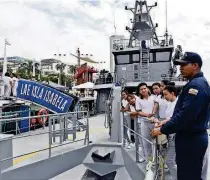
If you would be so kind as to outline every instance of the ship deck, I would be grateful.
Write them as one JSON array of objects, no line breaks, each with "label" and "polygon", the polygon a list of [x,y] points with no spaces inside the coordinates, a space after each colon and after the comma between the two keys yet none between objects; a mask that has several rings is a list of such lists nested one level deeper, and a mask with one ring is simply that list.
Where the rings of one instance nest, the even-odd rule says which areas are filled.
[{"label": "ship deck", "polygon": [[[31,136],[26,138],[14,139],[13,142],[13,156],[17,156],[23,154],[49,147],[49,141],[48,134],[43,134],[38,136]],[[90,127],[90,140],[93,143],[110,143],[109,138],[108,130],[104,126],[104,121],[105,117],[102,113],[102,115],[98,115],[89,119]],[[13,166],[18,167],[26,165],[40,160],[46,159],[50,156],[47,149],[46,151],[38,152],[27,155],[13,160]],[[59,175],[51,179],[62,180],[68,179],[81,180],[82,176],[84,173],[85,169],[84,165],[80,165]],[[81,142],[77,142],[63,146],[54,148],[52,150],[52,156],[55,156],[83,146],[84,141],[79,141]],[[45,129],[38,129],[35,131],[31,131],[24,134],[34,134],[39,132],[48,131],[48,127],[45,127]],[[78,132],[76,140],[84,138],[85,135],[85,131],[81,132]],[[126,150],[129,152],[130,157],[135,160],[135,150],[133,149]],[[146,163],[138,163],[138,167],[144,172],[146,171],[145,169]],[[208,180],[210,180],[210,158],[209,156],[208,175]],[[169,175],[168,171],[166,171],[166,180],[170,180],[171,179]],[[69,140],[72,140],[72,136],[69,134]],[[57,146],[59,143],[59,138],[58,141]],[[127,179],[131,179],[128,176]]]}]

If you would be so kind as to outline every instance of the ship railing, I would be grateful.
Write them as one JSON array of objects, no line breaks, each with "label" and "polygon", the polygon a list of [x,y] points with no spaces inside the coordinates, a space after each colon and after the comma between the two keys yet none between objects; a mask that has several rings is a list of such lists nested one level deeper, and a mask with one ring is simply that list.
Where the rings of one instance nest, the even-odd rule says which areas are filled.
[{"label": "ship railing", "polygon": [[[140,73],[140,76],[138,71],[130,70],[132,71],[125,70],[123,73],[123,75],[120,75],[120,77],[115,73],[113,72],[105,73],[98,75],[98,77],[92,82],[96,85],[108,84],[117,83],[119,82],[122,77],[126,82],[139,82],[143,81],[146,82],[150,82],[149,77],[143,74],[142,73],[142,78]],[[163,77],[160,77],[159,81],[163,80],[178,81],[185,81],[187,80],[181,77],[171,77],[168,75],[167,75]],[[130,75],[133,74],[133,76]]]},{"label": "ship railing", "polygon": [[159,42],[161,47],[162,46],[166,46],[170,45],[173,46],[174,44],[173,40],[172,35],[168,35],[168,37],[167,39],[165,35],[161,36],[158,36]]},{"label": "ship railing", "polygon": [[174,81],[186,81],[188,80],[180,76],[178,77],[162,77],[161,80],[165,80]]},{"label": "ship railing", "polygon": [[[125,81],[126,82],[153,82],[156,80],[152,81],[149,79],[149,75],[146,75],[143,70],[142,73],[138,71],[130,70],[126,70],[125,68],[125,72],[124,70],[123,75],[120,74],[120,76],[116,75],[116,79],[121,79],[122,77]],[[173,76],[171,77],[168,75],[163,76],[165,77],[160,77],[160,78],[157,82],[162,80],[165,79],[172,81],[187,81],[181,77],[177,77]],[[131,75],[132,74],[134,75]]]},{"label": "ship railing", "polygon": [[[53,114],[43,115],[39,116],[21,117],[6,117],[0,119],[0,125],[10,124],[10,126],[17,126],[10,131],[1,132],[0,137],[0,146],[1,150],[0,163],[0,172],[14,165],[27,158],[27,157],[31,157],[40,153],[40,158],[42,159],[44,157],[51,158],[53,155],[53,153],[60,153],[63,151],[67,151],[73,146],[77,143],[81,146],[89,145],[89,111],[75,111],[77,112],[72,112]],[[21,121],[30,121],[38,118],[47,118],[47,125],[35,131],[21,132],[31,128],[27,126],[20,128],[17,124]],[[83,113],[83,118],[78,120],[78,115]],[[84,134],[79,134],[78,136],[78,131],[83,131]],[[40,152],[45,153],[43,157]],[[20,146],[24,146],[24,148],[20,148]],[[20,152],[20,150],[23,151],[25,152]],[[34,149],[31,151],[29,150]],[[15,147],[12,146],[15,145]]]},{"label": "ship railing", "polygon": [[98,74],[98,77],[94,80],[94,84],[96,85],[107,84],[111,84],[117,82],[116,76],[115,73],[111,72],[107,72],[109,73],[102,73]]},{"label": "ship railing", "polygon": [[[134,130],[130,128],[125,118],[125,116],[123,116],[123,147],[125,147],[126,143],[127,140],[128,142],[129,134],[134,135],[135,141],[135,148],[134,146],[135,154],[135,159],[138,164],[140,161],[140,157],[145,160],[147,164],[147,168],[151,169],[153,171],[154,177],[163,176],[164,176],[164,168],[167,143],[167,138],[165,135],[161,135],[157,137],[153,137],[149,134],[147,133],[149,130],[150,134],[151,132],[154,127],[154,125],[152,124],[150,119],[145,117],[146,118],[142,117],[141,122],[142,123],[138,123],[138,121],[137,116],[134,120]],[[149,158],[146,158],[144,152],[145,154],[144,148],[141,147],[144,146],[151,146],[152,148],[152,153]],[[142,127],[148,131],[143,132],[139,129],[143,128]],[[131,142],[131,138],[129,141]],[[129,131],[130,133],[127,132]],[[159,171],[162,170],[161,172]]]},{"label": "ship railing", "polygon": [[117,40],[113,40],[112,49],[113,50],[120,50],[125,49],[131,47],[139,47],[140,45],[138,40],[134,40],[132,43],[132,45],[129,44],[129,39],[119,39]]},{"label": "ship railing", "polygon": [[[125,49],[130,47],[134,48],[136,47],[140,47],[139,39],[138,41],[137,39],[132,41],[132,44],[130,44],[130,39],[119,39],[117,40],[113,40],[113,43],[111,49],[112,51],[116,51]],[[158,36],[160,46],[167,46],[169,45],[173,46],[174,44],[173,39],[171,35],[168,35],[167,39],[165,35],[163,36]],[[147,46],[152,46],[152,43],[149,41],[147,41]]]}]

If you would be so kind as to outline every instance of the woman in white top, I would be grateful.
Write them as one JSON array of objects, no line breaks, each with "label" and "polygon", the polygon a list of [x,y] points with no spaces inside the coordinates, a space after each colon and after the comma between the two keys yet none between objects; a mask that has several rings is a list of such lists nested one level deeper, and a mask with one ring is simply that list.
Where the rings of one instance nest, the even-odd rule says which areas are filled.
[{"label": "woman in white top", "polygon": [[[169,101],[167,108],[165,112],[166,120],[161,121],[157,127],[159,127],[163,125],[165,123],[170,120],[173,114],[174,110],[177,100],[177,92],[175,87],[168,85],[170,86],[166,86],[163,90],[163,92],[164,98],[168,101]],[[171,175],[173,179],[173,180],[177,180],[177,169],[176,160],[175,145],[175,141],[174,143],[175,138],[174,134],[170,135],[169,134],[168,141],[168,147],[166,163],[169,169]]]},{"label": "woman in white top", "polygon": [[[135,102],[136,100],[134,95],[132,94],[128,94],[127,98],[128,104],[129,102],[129,106],[128,113],[130,114],[131,124],[131,128],[134,132],[134,122],[136,119],[136,115]],[[131,132],[131,142],[134,143],[135,141],[134,134],[135,133]]]},{"label": "woman in white top", "polygon": [[161,94],[160,83],[156,82],[152,84],[152,88],[153,94],[157,96]]},{"label": "woman in white top", "polygon": [[167,108],[168,102],[164,97],[163,93],[163,89],[168,85],[170,85],[174,86],[176,84],[173,82],[171,82],[167,80],[162,80],[160,84],[160,94],[156,97],[155,104],[153,111],[152,115],[153,114],[156,114],[158,111],[158,116],[159,120],[163,120],[166,119],[165,112]]},{"label": "woman in white top", "polygon": [[[127,91],[123,91],[121,95],[122,99],[122,105],[121,112],[123,112],[122,117],[122,121],[124,117],[125,120],[125,122],[124,120],[126,126],[130,128],[131,127],[130,123],[131,124],[130,116],[128,112],[127,113],[129,105],[127,99],[127,95],[128,95]],[[124,136],[127,142],[127,147],[128,149],[132,148],[130,146],[131,142],[130,137],[130,130],[125,127],[124,128],[124,132],[125,132]]]},{"label": "woman in white top", "polygon": [[[154,105],[155,96],[150,94],[149,90],[146,83],[140,83],[137,90],[138,95],[139,93],[139,97],[140,98],[136,99],[136,109],[138,113],[138,118],[139,134],[143,135],[142,136],[150,141],[152,141],[152,136],[151,138],[150,132],[152,128],[152,125],[149,119],[145,119],[145,117],[151,117]],[[139,137],[140,145],[142,148],[143,154],[147,160],[152,154],[152,145],[144,139]]]}]

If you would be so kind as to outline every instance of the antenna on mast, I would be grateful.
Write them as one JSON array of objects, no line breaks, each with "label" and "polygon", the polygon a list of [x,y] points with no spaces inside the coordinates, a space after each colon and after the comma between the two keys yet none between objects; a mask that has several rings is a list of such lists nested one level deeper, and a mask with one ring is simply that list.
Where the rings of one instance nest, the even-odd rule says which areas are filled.
[{"label": "antenna on mast", "polygon": [[168,19],[167,6],[167,0],[165,1],[166,13],[166,31],[168,31]]},{"label": "antenna on mast", "polygon": [[166,15],[165,13],[166,19],[166,30],[165,34],[166,40],[166,46],[168,46],[168,19],[167,6],[167,0],[165,0],[165,5]]},{"label": "antenna on mast", "polygon": [[114,20],[113,24],[115,33],[116,36],[116,26],[115,15],[115,11],[116,1],[114,1],[113,14],[113,22]]}]

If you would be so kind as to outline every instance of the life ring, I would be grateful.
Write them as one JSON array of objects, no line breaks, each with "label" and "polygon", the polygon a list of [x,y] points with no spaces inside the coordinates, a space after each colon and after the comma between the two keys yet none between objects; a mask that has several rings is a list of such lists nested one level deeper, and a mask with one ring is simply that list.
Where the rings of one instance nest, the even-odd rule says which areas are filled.
[{"label": "life ring", "polygon": [[34,119],[33,117],[31,120],[31,125],[35,125],[36,121],[35,117]]},{"label": "life ring", "polygon": [[[37,121],[40,125],[44,125],[48,119],[48,116],[44,116],[46,117],[39,117],[38,116]],[[37,115],[37,116],[48,115],[48,111],[46,109],[42,108],[43,109],[40,109]]]}]

